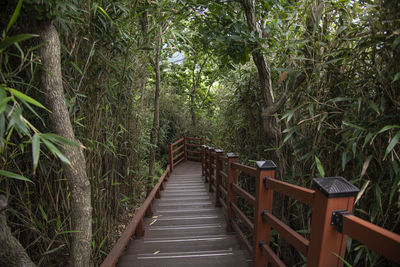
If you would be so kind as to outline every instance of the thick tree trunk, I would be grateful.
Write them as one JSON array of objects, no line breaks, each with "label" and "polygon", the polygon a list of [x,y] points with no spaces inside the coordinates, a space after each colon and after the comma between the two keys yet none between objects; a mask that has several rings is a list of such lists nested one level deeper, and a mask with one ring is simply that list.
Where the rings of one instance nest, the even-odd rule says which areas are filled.
[{"label": "thick tree trunk", "polygon": [[[274,92],[272,86],[270,67],[266,59],[262,53],[261,44],[254,44],[257,46],[253,48],[252,57],[257,68],[260,85],[260,92],[263,98],[264,106],[262,114],[264,132],[269,139],[276,145],[277,145],[280,139],[281,135],[279,120],[273,115],[279,110],[286,100],[286,96],[287,92],[283,92],[279,99],[275,101],[274,96]],[[260,37],[264,37],[260,28],[257,24],[257,20],[254,0],[241,0],[242,5],[246,16],[247,24],[250,30]]]},{"label": "thick tree trunk", "polygon": [[157,146],[158,141],[159,123],[159,112],[160,92],[161,74],[160,65],[161,43],[161,27],[157,37],[156,52],[153,69],[154,68],[156,78],[155,85],[154,109],[153,127],[152,127],[150,139],[151,149],[150,149],[149,172],[149,186],[151,185],[153,177],[155,173],[155,157]]},{"label": "thick tree trunk", "polygon": [[[71,214],[72,230],[77,231],[72,234],[72,240],[70,256],[70,265],[79,267],[86,266],[90,266],[92,229],[91,218],[92,220],[91,193],[90,183],[86,171],[86,161],[81,147],[69,146],[64,145],[60,151],[70,160],[70,165],[63,164],[64,174],[67,179],[71,193]],[[39,26],[39,33],[43,44],[40,50],[40,54],[44,70],[41,76],[42,89],[44,92],[47,107],[50,109],[50,122],[56,134],[77,142],[73,130],[64,98],[62,80],[60,50],[60,43],[58,33],[52,22],[42,22]]]},{"label": "thick tree trunk", "polygon": [[10,229],[7,224],[5,213],[5,209],[7,205],[7,200],[4,195],[0,195],[0,266],[17,267],[31,267],[36,266],[31,260],[25,250],[16,238],[12,234]]}]

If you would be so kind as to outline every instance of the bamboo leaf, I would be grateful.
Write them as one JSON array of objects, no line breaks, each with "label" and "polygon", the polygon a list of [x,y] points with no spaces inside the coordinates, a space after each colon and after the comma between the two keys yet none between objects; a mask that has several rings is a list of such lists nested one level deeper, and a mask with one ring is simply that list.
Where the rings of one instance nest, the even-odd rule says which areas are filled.
[{"label": "bamboo leaf", "polygon": [[399,78],[400,80],[400,72],[396,74],[393,79],[392,83],[396,82]]},{"label": "bamboo leaf", "polygon": [[394,41],[392,45],[392,48],[395,49],[400,42],[400,36],[398,36]]},{"label": "bamboo leaf", "polygon": [[367,180],[364,184],[362,188],[357,195],[356,199],[354,203],[354,204],[358,204],[357,203],[360,199],[364,193],[370,182],[370,180]]},{"label": "bamboo leaf", "polygon": [[23,2],[23,0],[19,0],[11,18],[6,29],[6,32],[8,32],[11,27],[15,22],[17,19],[20,12],[21,7]]},{"label": "bamboo leaf", "polygon": [[0,114],[3,113],[6,107],[9,100],[11,100],[11,97],[7,97],[3,99],[0,101]]},{"label": "bamboo leaf", "polygon": [[77,147],[84,147],[78,143],[61,136],[57,135],[58,134],[48,133],[42,133],[41,136],[42,137],[53,142],[58,144],[62,144],[69,145]]},{"label": "bamboo leaf", "polygon": [[320,160],[317,156],[313,156],[315,157],[315,162],[317,166],[318,171],[321,177],[325,177],[325,173],[324,169]]},{"label": "bamboo leaf", "polygon": [[83,72],[82,71],[76,63],[71,61],[70,63],[82,76],[83,74]]},{"label": "bamboo leaf", "polygon": [[51,152],[57,156],[60,160],[66,164],[70,165],[70,161],[59,151],[57,147],[56,147],[49,141],[44,138],[41,138],[41,139],[43,142]]},{"label": "bamboo leaf", "polygon": [[35,171],[37,167],[40,155],[40,140],[38,132],[33,135],[32,142],[32,148],[33,166],[33,171],[35,174]]},{"label": "bamboo leaf", "polygon": [[38,37],[38,35],[34,34],[20,34],[11,37],[7,37],[2,41],[0,43],[0,53],[2,52],[8,47],[16,43],[21,42],[34,37]]},{"label": "bamboo leaf", "polygon": [[400,126],[398,125],[387,125],[384,127],[380,129],[382,130],[379,130],[377,134],[379,134],[388,130],[393,129],[400,128]]},{"label": "bamboo leaf", "polygon": [[40,103],[34,99],[14,89],[10,88],[5,88],[9,91],[15,96],[20,99],[27,102],[32,104],[36,106],[44,109],[48,111],[50,111]]},{"label": "bamboo leaf", "polygon": [[361,178],[362,177],[365,175],[366,171],[368,168],[370,162],[372,158],[372,155],[368,156],[368,157],[364,163],[363,166],[361,174]]},{"label": "bamboo leaf", "polygon": [[10,178],[11,178],[15,179],[29,182],[34,183],[31,180],[21,175],[11,172],[3,170],[0,170],[0,175]]},{"label": "bamboo leaf", "polygon": [[356,125],[352,123],[346,121],[342,121],[343,124],[347,126],[361,130],[365,130],[363,127]]},{"label": "bamboo leaf", "polygon": [[41,212],[42,216],[45,220],[47,223],[48,221],[48,217],[44,210],[42,205],[40,204],[39,203],[39,208]]},{"label": "bamboo leaf", "polygon": [[400,131],[398,132],[397,132],[395,136],[392,139],[388,146],[387,146],[384,158],[386,158],[386,157],[393,149],[397,144],[399,140],[400,136]]}]

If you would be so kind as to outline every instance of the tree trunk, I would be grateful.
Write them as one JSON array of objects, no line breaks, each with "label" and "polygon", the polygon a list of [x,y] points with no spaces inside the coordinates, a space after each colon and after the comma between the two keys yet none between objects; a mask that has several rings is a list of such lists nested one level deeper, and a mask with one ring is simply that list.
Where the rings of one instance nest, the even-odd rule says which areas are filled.
[{"label": "tree trunk", "polygon": [[[264,106],[262,113],[263,126],[264,132],[269,139],[277,146],[281,136],[280,124],[277,117],[273,116],[281,107],[286,100],[286,93],[285,91],[277,101],[274,100],[274,92],[272,86],[270,67],[262,52],[261,45],[257,43],[252,52],[252,58],[257,68],[260,86],[260,92],[263,98]],[[260,37],[263,37],[261,29],[257,24],[255,5],[253,0],[241,0],[242,5],[245,12],[247,24],[250,30]]]},{"label": "tree trunk", "polygon": [[196,95],[192,94],[190,96],[190,111],[192,123],[192,125],[195,129],[197,127],[197,123],[195,111],[195,96]]},{"label": "tree trunk", "polygon": [[156,78],[155,85],[154,107],[154,111],[153,126],[151,131],[150,142],[151,146],[150,150],[149,171],[149,182],[148,186],[151,186],[153,177],[155,173],[155,157],[157,146],[158,141],[159,123],[159,112],[160,90],[160,85],[161,81],[160,72],[160,65],[161,43],[161,27],[160,27],[158,35],[157,34],[156,53],[155,58],[153,66],[155,73]]},{"label": "tree trunk", "polygon": [[31,260],[23,247],[19,242],[12,234],[10,229],[7,224],[5,213],[5,209],[7,205],[7,199],[2,195],[0,195],[0,266],[19,267],[31,267],[36,266]]},{"label": "tree trunk", "polygon": [[[71,214],[72,230],[77,231],[72,234],[72,241],[70,255],[70,266],[90,266],[91,252],[92,224],[91,189],[89,180],[86,171],[86,161],[81,147],[69,146],[65,145],[61,147],[61,152],[70,160],[70,165],[63,163],[64,174],[68,181],[69,189],[71,192]],[[49,116],[51,125],[56,134],[77,142],[73,130],[64,98],[62,80],[60,50],[60,43],[58,33],[52,22],[49,21],[40,23],[38,30],[43,44],[40,50],[40,54],[44,70],[41,75],[41,82],[47,106],[51,111]]]}]

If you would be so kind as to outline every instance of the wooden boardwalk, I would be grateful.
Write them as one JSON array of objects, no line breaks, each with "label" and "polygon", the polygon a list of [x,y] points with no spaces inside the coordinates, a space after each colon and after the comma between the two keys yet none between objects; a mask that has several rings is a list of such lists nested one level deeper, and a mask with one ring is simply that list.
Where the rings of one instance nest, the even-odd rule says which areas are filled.
[{"label": "wooden boardwalk", "polygon": [[161,192],[161,198],[153,201],[153,216],[144,220],[145,230],[144,237],[132,240],[117,263],[119,267],[131,266],[186,266],[190,267],[199,266],[227,266],[231,267],[240,266],[252,266],[251,257],[247,251],[241,248],[235,234],[226,232],[226,225],[224,215],[220,208],[215,207],[213,195],[208,193],[207,187],[201,175],[201,163],[188,161],[176,167],[168,181],[164,185],[165,190]]}]

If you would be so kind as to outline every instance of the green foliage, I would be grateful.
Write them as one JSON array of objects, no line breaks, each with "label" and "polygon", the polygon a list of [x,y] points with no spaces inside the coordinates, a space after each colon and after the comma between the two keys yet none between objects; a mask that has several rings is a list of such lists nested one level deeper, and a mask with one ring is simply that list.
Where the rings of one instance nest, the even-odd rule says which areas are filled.
[{"label": "green foliage", "polygon": [[[398,3],[386,2],[323,1],[317,7],[313,1],[256,1],[257,22],[263,33],[262,38],[249,31],[241,5],[234,1],[88,1],[20,0],[3,3],[1,24],[4,29],[0,41],[0,192],[11,196],[10,224],[16,232],[18,238],[35,261],[45,265],[59,265],[68,253],[71,230],[69,220],[70,206],[69,193],[60,162],[70,162],[60,152],[60,146],[84,146],[87,170],[92,185],[93,221],[93,262],[97,266],[109,251],[117,237],[117,226],[121,217],[134,209],[143,199],[148,176],[147,164],[150,147],[149,137],[151,129],[155,78],[150,65],[154,57],[157,31],[168,24],[168,29],[163,36],[159,139],[157,147],[156,177],[160,174],[168,161],[167,144],[183,135],[206,136],[213,140],[215,146],[238,153],[243,161],[252,164],[253,160],[272,159],[278,163],[280,179],[309,188],[313,177],[342,175],[362,189],[354,209],[357,215],[395,232],[399,232],[399,184],[400,178],[399,149],[400,127],[398,117],[400,76]],[[42,103],[39,76],[41,66],[38,55],[37,35],[31,34],[32,16],[38,21],[52,19],[60,33],[63,81],[69,113],[79,144],[49,133],[48,111]],[[302,85],[292,92],[282,109],[275,116],[280,120],[281,138],[277,145],[266,139],[262,125],[263,97],[260,93],[256,69],[249,55],[258,47],[271,65],[272,85],[276,93],[292,87],[301,73],[306,77]],[[307,237],[310,211],[296,202],[283,199],[278,206],[279,212],[293,228]],[[353,240],[348,245],[348,255],[344,258],[345,265],[382,265],[387,263],[362,245]],[[288,249],[287,259],[303,263],[303,257]],[[278,237],[273,236],[274,249],[284,254],[285,250]],[[249,177],[241,177],[244,187],[254,191],[254,183]],[[183,56],[182,62],[167,62],[176,51]]]}]

